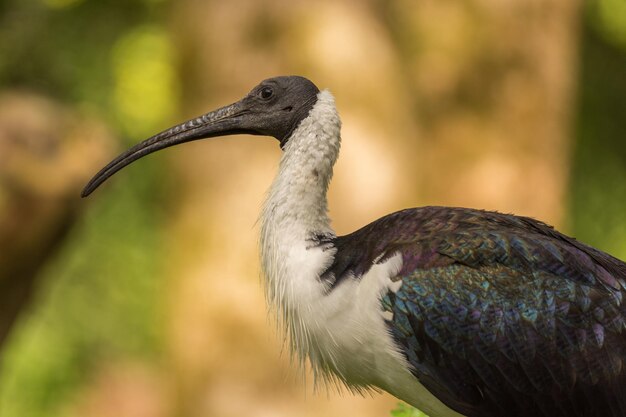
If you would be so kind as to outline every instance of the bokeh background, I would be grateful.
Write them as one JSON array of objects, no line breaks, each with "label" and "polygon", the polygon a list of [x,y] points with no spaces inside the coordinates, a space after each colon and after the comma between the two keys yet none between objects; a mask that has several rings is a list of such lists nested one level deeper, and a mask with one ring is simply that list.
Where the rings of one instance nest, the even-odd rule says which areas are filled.
[{"label": "bokeh background", "polygon": [[0,12],[0,417],[76,417],[387,416],[397,401],[386,394],[363,398],[315,389],[309,373],[296,373],[265,309],[257,259],[257,215],[265,192],[276,170],[281,153],[274,139],[241,136],[190,143],[144,159],[121,172],[86,201],[78,197],[84,182],[122,149],[172,124],[238,99],[260,80],[278,74],[303,74],[334,93],[344,122],[342,151],[330,192],[330,208],[336,230],[343,234],[399,208],[435,204],[478,207],[537,217],[616,256],[626,259],[626,3],[622,0],[364,0],[360,1],[248,0],[2,0]]}]

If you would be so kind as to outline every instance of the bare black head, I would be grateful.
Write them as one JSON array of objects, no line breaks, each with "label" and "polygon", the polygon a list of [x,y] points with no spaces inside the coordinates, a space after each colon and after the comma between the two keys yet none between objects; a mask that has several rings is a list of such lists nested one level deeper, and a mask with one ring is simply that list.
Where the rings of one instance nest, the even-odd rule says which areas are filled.
[{"label": "bare black head", "polygon": [[317,100],[319,89],[308,79],[298,76],[281,76],[264,80],[239,101],[170,128],[149,138],[127,150],[112,161],[96,174],[84,188],[81,195],[86,197],[111,176],[129,164],[146,155],[177,144],[205,138],[237,134],[247,134],[273,136],[280,141],[282,149],[298,125],[307,116]]}]

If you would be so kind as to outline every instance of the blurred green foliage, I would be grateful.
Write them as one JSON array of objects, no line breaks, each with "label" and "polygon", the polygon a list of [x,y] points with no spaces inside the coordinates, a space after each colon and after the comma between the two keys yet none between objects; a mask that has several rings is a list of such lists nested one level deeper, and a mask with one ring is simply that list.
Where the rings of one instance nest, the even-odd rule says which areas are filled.
[{"label": "blurred green foliage", "polygon": [[[40,278],[42,284],[29,309],[23,313],[0,358],[0,415],[7,417],[68,415],[62,408],[92,375],[96,362],[104,355],[113,360],[131,357],[157,362],[163,345],[162,300],[164,277],[161,264],[163,209],[163,182],[154,158],[142,162],[141,175],[132,175],[125,181],[112,184],[85,203],[92,205]],[[0,3],[0,87],[35,90],[103,119],[118,133],[125,146],[169,124],[177,108],[178,95],[172,50],[167,33],[161,24],[165,5],[156,0],[13,0]]]},{"label": "blurred green foliage", "polygon": [[403,403],[398,403],[397,407],[390,413],[392,417],[428,417],[426,414],[420,411],[415,408]]},{"label": "blurred green foliage", "polygon": [[570,189],[570,203],[569,212],[571,233],[583,241],[607,251],[618,258],[626,259],[626,134],[624,120],[626,113],[626,47],[616,29],[605,29],[614,26],[613,19],[625,19],[621,29],[626,34],[626,8],[615,8],[615,15],[622,13],[621,18],[617,16],[610,18],[605,14],[596,13],[597,8],[606,7],[613,0],[600,0],[588,8],[587,18],[582,26],[580,54],[581,64],[578,88],[578,107],[573,128],[574,144]]},{"label": "blurred green foliage", "polygon": [[75,389],[87,381],[95,363],[103,355],[122,358],[130,356],[148,360],[157,360],[162,342],[159,299],[163,283],[159,265],[153,262],[159,257],[158,211],[146,209],[146,201],[157,204],[156,199],[145,198],[155,188],[147,184],[119,187],[106,198],[98,201],[91,209],[84,220],[74,231],[54,262],[44,272],[39,296],[32,302],[33,310],[25,313],[3,352],[0,391],[0,416],[55,416],[61,411],[57,407],[67,402]]},{"label": "blurred green foliage", "polygon": [[172,53],[170,44],[164,30],[154,25],[138,26],[128,33],[117,42],[112,54],[114,79],[113,106],[125,132],[135,138],[148,136],[165,120],[175,114],[177,107],[177,101],[173,94],[178,88],[177,78],[172,63]]},{"label": "blurred green foliage", "polygon": [[586,3],[588,19],[587,22],[591,24],[594,30],[608,42],[622,48],[622,50],[626,49],[626,3],[622,0],[591,0]]},{"label": "blurred green foliage", "polygon": [[99,114],[113,114],[110,91],[114,80],[111,51],[118,41],[139,25],[158,23],[161,19],[165,9],[154,0],[104,0],[100,1],[70,0],[5,0],[0,6],[0,51],[2,55],[0,62],[0,85],[26,88],[47,93],[57,98],[71,102],[87,102],[98,105]]}]

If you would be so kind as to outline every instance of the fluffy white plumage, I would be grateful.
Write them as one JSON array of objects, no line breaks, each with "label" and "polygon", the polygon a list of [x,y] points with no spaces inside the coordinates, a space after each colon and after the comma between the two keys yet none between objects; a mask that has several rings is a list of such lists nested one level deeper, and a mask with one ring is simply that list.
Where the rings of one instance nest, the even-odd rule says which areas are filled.
[{"label": "fluffy white plumage", "polygon": [[402,262],[400,255],[392,257],[383,263],[374,265],[361,279],[346,279],[330,292],[320,275],[332,262],[336,250],[333,246],[315,245],[314,236],[334,236],[328,215],[326,194],[340,146],[340,132],[341,124],[332,95],[327,91],[320,91],[316,104],[294,132],[284,150],[278,173],[269,191],[261,216],[261,257],[266,283],[266,293],[269,304],[275,310],[291,344],[292,350],[300,361],[310,360],[317,380],[344,382],[351,390],[359,392],[374,387],[383,389],[429,413],[433,417],[460,417],[423,388],[410,372],[408,363],[398,351],[386,327],[380,301],[381,294],[389,289],[396,290],[400,284],[391,280],[401,268]]}]

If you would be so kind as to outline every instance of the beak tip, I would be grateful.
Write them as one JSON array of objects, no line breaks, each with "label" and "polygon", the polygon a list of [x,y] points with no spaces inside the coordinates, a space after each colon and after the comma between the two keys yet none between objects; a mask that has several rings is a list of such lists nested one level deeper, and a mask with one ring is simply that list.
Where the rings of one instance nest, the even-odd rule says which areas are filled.
[{"label": "beak tip", "polygon": [[87,184],[81,192],[80,196],[82,197],[80,198],[85,198],[89,196],[92,193],[93,189]]}]

